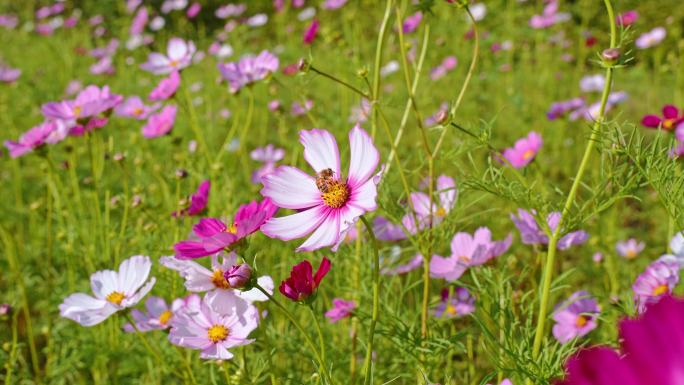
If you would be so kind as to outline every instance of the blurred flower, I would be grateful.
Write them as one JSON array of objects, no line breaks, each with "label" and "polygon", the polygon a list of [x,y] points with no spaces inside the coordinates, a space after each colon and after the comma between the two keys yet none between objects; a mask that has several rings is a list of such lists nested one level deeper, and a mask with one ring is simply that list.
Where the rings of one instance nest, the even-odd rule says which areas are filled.
[{"label": "blurred flower", "polygon": [[464,232],[459,232],[455,234],[451,242],[451,255],[446,258],[434,254],[430,262],[430,275],[435,278],[442,278],[450,282],[457,280],[469,267],[481,265],[498,256],[507,251],[512,242],[512,237],[510,233],[504,241],[492,241],[491,236],[491,231],[485,227],[479,227],[472,236],[468,233]]},{"label": "blurred flower", "polygon": [[665,296],[671,294],[679,279],[679,267],[675,262],[664,260],[656,260],[647,267],[637,278],[632,287],[635,296],[634,298],[640,313],[643,312],[648,304],[656,303]]},{"label": "blurred flower", "polygon": [[580,81],[580,89],[584,92],[600,92],[603,90],[605,83],[605,77],[599,73],[595,75],[588,75],[583,77]]},{"label": "blurred flower", "polygon": [[355,302],[350,300],[348,301],[341,298],[334,298],[332,301],[333,307],[324,314],[328,318],[330,323],[335,323],[345,318],[352,316],[352,312],[357,306]]},{"label": "blurred flower", "polygon": [[483,3],[474,3],[469,5],[469,9],[471,14],[473,18],[476,22],[479,21],[483,20],[486,15],[487,11],[486,5],[482,2]]},{"label": "blurred flower", "polygon": [[12,309],[11,305],[10,305],[6,303],[2,303],[1,305],[0,303],[0,317],[6,316],[7,315],[11,313]]},{"label": "blurred flower", "polygon": [[664,261],[674,262],[678,265],[680,269],[684,267],[684,232],[679,232],[673,236],[673,237],[670,241],[669,246],[672,254],[666,254],[660,257],[659,260]]},{"label": "blurred flower", "polygon": [[300,116],[305,114],[312,109],[313,105],[313,101],[309,99],[308,99],[301,103],[297,101],[294,101],[291,106],[291,112],[292,116]]},{"label": "blurred flower", "polygon": [[626,27],[631,25],[638,20],[639,15],[637,11],[635,10],[629,10],[631,11],[627,11],[620,14],[616,17],[616,23],[621,26]]},{"label": "blurred flower", "polygon": [[149,20],[149,13],[146,7],[140,7],[138,11],[134,17],[129,30],[129,35],[133,36],[142,34]]},{"label": "blurred flower", "polygon": [[575,338],[582,337],[597,327],[597,319],[600,312],[600,308],[596,300],[586,291],[577,291],[570,296],[567,300],[557,305],[553,314],[553,318],[556,323],[553,327],[553,334],[557,341],[564,344]]},{"label": "blurred flower", "polygon": [[381,66],[380,72],[381,77],[385,77],[393,73],[397,72],[400,68],[399,62],[395,60],[391,60],[393,61],[390,61],[382,67]]},{"label": "blurred flower", "polygon": [[251,27],[257,27],[265,25],[268,21],[268,16],[265,14],[261,13],[248,18],[245,23],[246,24]]},{"label": "blurred flower", "polygon": [[186,12],[186,16],[191,19],[195,18],[199,13],[200,12],[202,7],[200,3],[198,2],[194,2],[194,3],[190,5]]},{"label": "blurred flower", "polygon": [[447,56],[442,62],[442,63],[431,70],[430,76],[433,81],[437,80],[441,78],[447,74],[447,73],[455,68],[458,62],[456,56]]},{"label": "blurred flower", "polygon": [[283,149],[276,148],[271,144],[266,145],[268,146],[257,148],[250,153],[250,157],[254,160],[264,164],[252,174],[252,183],[261,183],[262,178],[274,172],[276,167],[276,162],[280,161],[284,156],[285,153]]},{"label": "blurred flower", "polygon": [[457,287],[452,294],[447,287],[441,290],[441,300],[434,313],[436,317],[457,318],[465,316],[474,312],[475,310],[475,298],[471,296],[471,295],[467,289],[462,287]]},{"label": "blurred flower", "polygon": [[316,38],[319,27],[320,22],[316,19],[314,19],[306,30],[303,37],[303,42],[306,46],[307,45],[311,44],[314,40]]},{"label": "blurred flower", "polygon": [[6,83],[11,83],[16,81],[20,76],[22,72],[20,69],[14,68],[0,64],[0,81]]},{"label": "blurred flower", "polygon": [[108,56],[102,58],[92,65],[91,65],[89,69],[91,74],[98,75],[107,74],[105,75],[110,75],[114,74],[115,70],[113,66],[112,58]]},{"label": "blurred flower", "polygon": [[346,4],[348,0],[325,0],[322,6],[323,9],[332,10],[338,9],[340,8]]},{"label": "blurred flower", "polygon": [[373,221],[373,230],[377,239],[383,241],[396,241],[406,239],[406,235],[401,225],[392,223],[386,218],[382,216],[376,216]]},{"label": "blurred flower", "polygon": [[402,29],[405,34],[413,33],[419,26],[423,17],[422,12],[418,11],[412,15],[405,18],[404,20]]},{"label": "blurred flower", "polygon": [[449,109],[449,102],[442,102],[439,109],[432,115],[424,119],[424,126],[431,127],[443,122],[448,117]]},{"label": "blurred flower", "polygon": [[456,203],[458,192],[453,178],[445,175],[441,175],[437,178],[436,185],[436,191],[438,194],[438,199],[432,201],[432,206],[430,209],[430,198],[426,193],[420,192],[412,192],[410,195],[412,206],[418,220],[418,224],[414,223],[414,216],[410,213],[406,214],[402,219],[402,223],[409,232],[413,234],[428,227],[431,220],[433,226],[439,224],[449,213]]},{"label": "blurred flower", "polygon": [[198,296],[193,296],[188,299],[187,304],[175,315],[169,335],[169,340],[172,344],[201,351],[200,358],[207,359],[228,360],[234,356],[228,349],[249,344],[255,340],[248,339],[249,334],[258,326],[259,315],[256,307],[237,297],[227,297],[220,310],[208,303],[206,296],[201,301]]},{"label": "blurred flower", "polygon": [[654,46],[659,44],[666,36],[666,32],[665,28],[661,27],[656,27],[650,31],[646,32],[641,35],[635,40],[635,44],[637,48],[642,49],[646,49]]},{"label": "blurred flower", "polygon": [[367,132],[359,126],[355,126],[349,133],[350,149],[350,160],[347,178],[342,177],[337,143],[333,135],[325,130],[314,129],[300,131],[300,141],[304,147],[304,158],[316,173],[316,177],[309,176],[298,168],[287,166],[281,166],[262,180],[264,187],[261,191],[262,196],[272,199],[276,206],[300,211],[294,214],[283,217],[269,219],[262,227],[262,232],[268,236],[286,241],[311,235],[305,242],[298,247],[296,251],[310,251],[331,245],[334,251],[361,214],[375,210],[378,178],[373,175],[379,160],[379,154]]},{"label": "blurred flower", "polygon": [[290,276],[286,280],[282,281],[279,287],[279,291],[288,298],[296,302],[300,302],[309,300],[315,298],[315,294],[320,283],[332,266],[328,258],[324,257],[315,274],[312,273],[312,266],[310,262],[306,260],[294,266],[291,271]]},{"label": "blurred flower", "polygon": [[217,18],[224,19],[235,16],[240,16],[246,9],[246,4],[228,4],[220,7],[215,11],[215,15]]},{"label": "blurred flower", "polygon": [[197,224],[193,226],[194,238],[176,243],[174,247],[177,259],[194,259],[214,254],[231,246],[255,232],[276,212],[277,208],[268,198],[260,202],[254,201],[239,207],[230,226],[216,218],[203,218]]},{"label": "blurred flower", "polygon": [[279,65],[279,61],[277,57],[268,51],[264,50],[257,56],[249,55],[242,57],[239,61],[226,63],[218,65],[222,78],[229,83],[229,89],[231,93],[235,93],[243,87],[264,79],[273,72],[277,71]]},{"label": "blurred flower", "polygon": [[159,297],[149,296],[145,303],[146,312],[135,309],[131,310],[131,315],[135,323],[135,327],[129,323],[124,325],[124,331],[131,333],[136,332],[136,327],[139,332],[145,332],[155,330],[161,330],[169,328],[174,313],[184,306],[184,299],[177,299],[173,301],[170,308],[165,300]]},{"label": "blurred flower", "polygon": [[[512,381],[506,378],[507,379],[503,379],[499,385],[513,385]],[[486,385],[490,385],[492,384],[488,384]]]},{"label": "blurred flower", "polygon": [[196,47],[192,41],[188,41],[178,38],[171,38],[167,45],[167,55],[155,52],[149,54],[147,62],[142,64],[141,68],[157,75],[162,75],[171,73],[187,67],[191,64],[192,58],[196,51]]},{"label": "blurred flower", "polygon": [[150,139],[166,135],[171,131],[174,125],[176,117],[177,109],[177,105],[166,105],[160,112],[150,115],[145,125],[141,129],[142,133],[144,137]]},{"label": "blurred flower", "polygon": [[145,105],[140,97],[136,96],[131,96],[122,103],[115,108],[114,112],[117,116],[126,117],[142,120],[147,119],[148,116],[159,108],[159,104],[155,104],[150,106]]},{"label": "blurred flower", "polygon": [[529,22],[530,27],[537,29],[542,29],[547,28],[555,24],[566,21],[570,19],[570,13],[558,13],[559,1],[557,0],[549,0],[543,11],[541,15],[533,15]]},{"label": "blurred flower", "polygon": [[168,78],[163,78],[156,87],[152,90],[148,96],[148,99],[154,101],[161,101],[166,100],[172,97],[176,92],[180,84],[181,79],[178,71],[172,71]]},{"label": "blurred flower", "polygon": [[[518,209],[518,217],[511,213],[511,218],[521,235],[521,239],[524,244],[548,244],[548,236],[540,228],[532,214],[524,209]],[[565,250],[572,246],[584,243],[588,238],[588,234],[582,230],[571,232],[560,238],[557,244],[558,250]],[[552,212],[547,217],[547,224],[551,232],[555,231],[561,218],[561,212]],[[533,209],[532,213],[536,213]]]},{"label": "blurred flower", "polygon": [[8,29],[15,29],[18,24],[18,19],[16,15],[10,14],[0,14],[0,26],[4,27]]},{"label": "blurred flower", "polygon": [[182,10],[186,8],[188,4],[188,0],[166,0],[162,3],[161,8],[161,12],[165,14],[172,12],[170,11],[178,10]]},{"label": "blurred flower", "polygon": [[199,215],[204,211],[206,207],[208,202],[208,198],[210,190],[210,180],[203,180],[200,184],[197,190],[190,198],[190,203],[188,207],[184,209],[180,210],[180,212],[176,211],[172,212],[172,216],[195,216]]},{"label": "blurred flower", "polygon": [[123,261],[119,266],[119,271],[105,270],[99,271],[91,275],[91,287],[95,297],[82,293],[75,293],[66,298],[59,307],[61,316],[72,320],[84,326],[92,326],[102,322],[115,312],[134,306],[151,290],[155,282],[155,277],[146,282],[152,265],[149,256],[133,256]]},{"label": "blurred flower", "polygon": [[631,259],[636,257],[645,247],[644,242],[640,242],[633,238],[631,238],[625,241],[618,241],[616,244],[616,250],[619,255],[626,258]]},{"label": "blurred flower", "polygon": [[383,266],[380,271],[382,275],[391,275],[389,276],[406,274],[422,266],[423,259],[423,255],[417,254],[410,260],[404,264],[396,265],[391,267],[389,266]]},{"label": "blurred flower", "polygon": [[541,135],[534,131],[531,131],[528,136],[517,140],[513,147],[506,148],[503,152],[503,157],[509,162],[511,166],[517,169],[524,167],[534,160],[542,145],[542,139]]},{"label": "blurred flower", "polygon": [[366,122],[370,115],[372,110],[372,106],[369,100],[363,97],[362,97],[360,102],[358,106],[352,107],[351,113],[349,118],[349,122],[354,123],[361,123]]},{"label": "blurred flower", "polygon": [[583,98],[579,97],[573,99],[557,102],[552,103],[551,107],[547,113],[547,117],[550,121],[558,118],[562,116],[571,111],[577,110],[585,106],[585,102]]},{"label": "blurred flower", "polygon": [[653,128],[662,128],[663,130],[670,131],[674,130],[680,123],[684,122],[684,110],[680,116],[680,111],[674,105],[665,105],[662,109],[662,118],[656,115],[645,115],[642,119],[641,123],[646,127]]}]

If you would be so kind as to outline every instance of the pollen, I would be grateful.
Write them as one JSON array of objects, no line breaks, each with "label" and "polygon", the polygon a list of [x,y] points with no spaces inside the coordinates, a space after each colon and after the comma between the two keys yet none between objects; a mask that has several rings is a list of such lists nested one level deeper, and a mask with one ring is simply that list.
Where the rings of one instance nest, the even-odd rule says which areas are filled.
[{"label": "pollen", "polygon": [[135,108],[133,111],[133,115],[137,116],[141,116],[144,112],[145,111],[141,108]]},{"label": "pollen", "polygon": [[576,323],[576,327],[580,328],[585,326],[588,322],[588,320],[586,316],[580,315],[576,320],[575,325]]},{"label": "pollen", "polygon": [[122,301],[125,299],[125,295],[123,293],[116,291],[114,291],[106,296],[106,300],[116,305],[121,305]]},{"label": "pollen", "polygon": [[673,128],[675,121],[674,119],[665,119],[662,123],[662,128],[666,130],[669,130]]},{"label": "pollen", "polygon": [[458,309],[457,311],[456,307],[451,304],[448,304],[445,310],[447,314],[451,315],[449,316],[454,316],[458,314]]},{"label": "pollen", "polygon": [[443,207],[439,207],[436,212],[435,215],[439,217],[445,217],[447,214],[447,212],[445,208]]},{"label": "pollen", "polygon": [[229,329],[222,325],[216,324],[209,328],[207,333],[208,337],[212,342],[216,343],[220,342],[224,340],[228,337],[229,333]]},{"label": "pollen", "polygon": [[81,106],[75,106],[73,109],[73,113],[75,117],[79,118],[82,111],[82,110]]},{"label": "pollen", "polygon": [[237,227],[236,223],[234,223],[232,224],[224,230],[224,231],[228,233],[235,234],[237,233]]},{"label": "pollen", "polygon": [[167,310],[163,312],[160,314],[159,319],[160,324],[166,326],[173,314],[171,311]]},{"label": "pollen", "polygon": [[217,288],[226,289],[230,288],[230,286],[224,277],[224,272],[220,269],[216,269],[213,274],[211,280],[215,287]]},{"label": "pollen", "polygon": [[534,150],[528,149],[530,150],[526,150],[523,154],[523,158],[524,160],[528,160],[534,157],[535,153]]},{"label": "pollen", "polygon": [[328,182],[327,189],[321,196],[324,202],[328,207],[333,208],[339,208],[343,206],[348,200],[350,195],[349,187],[345,183],[341,183],[337,181]]},{"label": "pollen", "polygon": [[655,296],[659,296],[664,294],[668,292],[669,290],[669,288],[667,284],[663,284],[656,286],[653,290],[653,295]]}]

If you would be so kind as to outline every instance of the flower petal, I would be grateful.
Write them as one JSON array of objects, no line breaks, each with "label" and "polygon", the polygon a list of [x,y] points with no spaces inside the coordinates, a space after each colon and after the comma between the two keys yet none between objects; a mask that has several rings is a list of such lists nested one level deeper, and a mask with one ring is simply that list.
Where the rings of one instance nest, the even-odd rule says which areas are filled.
[{"label": "flower petal", "polygon": [[262,181],[264,188],[260,191],[263,196],[271,199],[275,205],[283,208],[294,209],[302,209],[316,206],[322,203],[321,194],[317,188],[315,179],[297,168],[289,166],[280,166],[272,173],[263,177]]},{"label": "flower petal", "polygon": [[348,175],[348,184],[353,188],[367,181],[375,170],[379,161],[379,154],[371,138],[366,131],[357,124],[352,129],[349,134],[350,150],[350,161]]},{"label": "flower petal", "polygon": [[295,251],[312,251],[321,248],[335,245],[338,241],[340,237],[340,218],[341,216],[337,210],[329,209],[325,216],[325,218],[322,222],[309,238],[301,245]]},{"label": "flower petal", "polygon": [[301,212],[283,217],[273,218],[269,219],[265,224],[261,226],[261,231],[269,237],[287,241],[294,239],[303,237],[310,233],[323,222],[328,214],[327,206],[320,205]]},{"label": "flower petal", "polygon": [[304,130],[300,131],[300,142],[304,147],[304,158],[311,166],[316,173],[328,168],[332,169],[336,177],[340,178],[340,159],[338,147],[334,137],[329,131],[318,129],[313,129],[308,131]]}]

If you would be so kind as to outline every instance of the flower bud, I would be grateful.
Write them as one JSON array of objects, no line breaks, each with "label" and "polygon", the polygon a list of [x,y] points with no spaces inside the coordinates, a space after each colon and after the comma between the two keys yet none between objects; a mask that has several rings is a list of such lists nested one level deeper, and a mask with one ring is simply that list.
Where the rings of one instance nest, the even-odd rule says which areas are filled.
[{"label": "flower bud", "polygon": [[297,66],[298,70],[305,73],[308,72],[310,68],[310,63],[305,59],[303,58],[298,61]]},{"label": "flower bud", "polygon": [[619,48],[610,48],[604,50],[601,55],[604,60],[609,63],[613,63],[617,61],[620,57],[621,52],[620,52]]},{"label": "flower bud", "polygon": [[9,315],[12,309],[10,305],[6,303],[2,303],[4,304],[0,304],[0,316],[2,316]]},{"label": "flower bud", "polygon": [[241,264],[232,266],[231,268],[224,273],[224,278],[228,283],[231,288],[238,289],[242,289],[248,286],[251,280],[252,274],[252,269],[246,262]]}]

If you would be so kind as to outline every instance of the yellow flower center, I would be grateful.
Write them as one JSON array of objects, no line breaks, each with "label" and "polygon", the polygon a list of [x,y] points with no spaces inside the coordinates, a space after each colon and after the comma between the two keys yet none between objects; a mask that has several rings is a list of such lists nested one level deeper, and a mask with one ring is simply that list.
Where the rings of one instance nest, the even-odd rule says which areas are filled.
[{"label": "yellow flower center", "polygon": [[221,342],[227,338],[229,334],[229,329],[222,325],[218,324],[209,328],[207,333],[210,340],[215,343]]},{"label": "yellow flower center", "polygon": [[141,116],[143,113],[144,112],[142,108],[135,108],[133,111],[133,115],[137,116]]},{"label": "yellow flower center", "polygon": [[232,224],[224,230],[224,231],[228,233],[235,234],[237,233],[237,228],[236,223],[234,223]]},{"label": "yellow flower center", "polygon": [[330,181],[327,185],[327,192],[322,193],[321,197],[326,205],[331,208],[340,208],[346,203],[349,198],[350,192],[348,187],[345,183],[341,183],[337,181]]},{"label": "yellow flower center", "polygon": [[166,310],[159,316],[159,322],[163,325],[165,326],[173,315],[172,311]]},{"label": "yellow flower center", "polygon": [[656,286],[653,290],[653,295],[655,296],[659,296],[664,294],[668,292],[669,290],[669,288],[667,284],[662,284],[658,286]]},{"label": "yellow flower center", "polygon": [[523,154],[523,158],[524,160],[528,160],[534,157],[535,154],[534,150],[530,149],[527,149]]},{"label": "yellow flower center", "polygon": [[579,315],[576,321],[576,326],[580,328],[585,326],[588,322],[587,316]]},{"label": "yellow flower center", "polygon": [[106,300],[116,305],[121,305],[122,301],[125,299],[125,295],[123,293],[116,291],[114,291],[106,296]]},{"label": "yellow flower center", "polygon": [[171,62],[169,63],[171,67],[175,67],[179,64],[177,60],[171,60],[173,61],[169,61]]},{"label": "yellow flower center", "polygon": [[633,258],[637,256],[637,254],[636,250],[632,249],[628,249],[630,250],[627,250],[626,255],[627,258]]},{"label": "yellow flower center", "polygon": [[435,215],[438,217],[445,217],[447,213],[446,209],[442,207],[439,207],[436,212]]},{"label": "yellow flower center", "polygon": [[217,288],[227,289],[231,287],[230,286],[224,277],[224,272],[220,269],[215,269],[211,279],[213,284]]},{"label": "yellow flower center", "polygon": [[662,127],[667,130],[669,130],[673,128],[675,121],[674,119],[665,119],[662,123]]},{"label": "yellow flower center", "polygon": [[75,106],[73,109],[73,113],[76,118],[78,118],[80,115],[82,111],[82,110],[81,106]]},{"label": "yellow flower center", "polygon": [[456,307],[451,304],[448,304],[445,310],[446,313],[452,316],[454,316],[458,314]]}]

